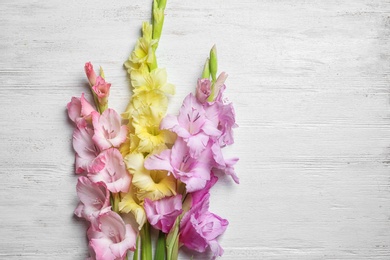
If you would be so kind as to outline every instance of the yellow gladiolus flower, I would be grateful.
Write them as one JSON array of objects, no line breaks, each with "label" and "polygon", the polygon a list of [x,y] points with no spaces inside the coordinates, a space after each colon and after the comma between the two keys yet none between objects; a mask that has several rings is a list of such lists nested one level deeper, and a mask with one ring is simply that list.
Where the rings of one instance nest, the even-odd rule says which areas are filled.
[{"label": "yellow gladiolus flower", "polygon": [[134,215],[135,219],[139,226],[140,230],[146,221],[146,214],[141,202],[140,202],[136,196],[136,192],[137,188],[132,185],[131,184],[129,192],[125,194],[121,194],[122,198],[120,203],[119,201],[119,208],[120,212],[125,213],[131,213]]},{"label": "yellow gladiolus flower", "polygon": [[157,90],[151,91],[144,91],[137,94],[133,96],[131,101],[125,111],[122,115],[125,118],[132,118],[135,111],[140,110],[147,108],[150,109],[151,114],[155,118],[160,118],[160,121],[165,115],[167,110],[168,104],[168,98],[162,92]]},{"label": "yellow gladiolus flower", "polygon": [[124,160],[130,173],[133,174],[132,183],[137,189],[137,197],[141,202],[146,198],[153,200],[157,200],[169,196],[176,195],[176,180],[172,175],[168,175],[167,171],[150,171],[144,168],[144,156],[140,153],[133,153],[135,154],[130,154],[125,157]]},{"label": "yellow gladiolus flower", "polygon": [[144,21],[142,30],[144,35],[138,39],[135,47],[128,60],[124,65],[128,70],[129,74],[132,69],[139,69],[143,65],[147,65],[149,66],[156,63],[156,59],[154,50],[152,46],[158,42],[152,39],[152,31],[153,29],[151,24]]},{"label": "yellow gladiolus flower", "polygon": [[154,149],[159,149],[163,146],[165,149],[166,143],[171,144],[174,142],[176,137],[175,134],[167,130],[160,130],[159,126],[161,121],[161,116],[154,116],[153,109],[150,107],[143,107],[133,112],[133,122],[132,122],[135,132],[135,134],[140,140],[137,148],[138,152],[147,153],[151,153]]},{"label": "yellow gladiolus flower", "polygon": [[174,85],[167,83],[167,74],[165,69],[157,68],[149,73],[145,73],[141,71],[137,70],[132,70],[130,75],[131,79],[131,83],[134,88],[133,91],[136,95],[137,94],[143,91],[159,90],[165,93],[165,94],[169,94],[173,95],[175,93],[175,89]]}]

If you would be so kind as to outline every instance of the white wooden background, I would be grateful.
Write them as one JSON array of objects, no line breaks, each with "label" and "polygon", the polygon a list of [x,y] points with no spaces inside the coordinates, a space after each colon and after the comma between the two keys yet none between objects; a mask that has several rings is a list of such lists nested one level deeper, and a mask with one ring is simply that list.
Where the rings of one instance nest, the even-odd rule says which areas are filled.
[{"label": "white wooden background", "polygon": [[[195,0],[169,0],[162,40],[157,53],[159,66],[167,68],[169,80],[177,86],[177,94],[170,102],[170,111],[176,113],[185,95],[193,90],[204,60],[213,44],[217,43],[220,69],[229,73],[226,93],[235,106],[239,127],[235,133],[236,143],[225,152],[241,158],[236,168],[242,184],[236,185],[226,177],[212,190],[211,209],[231,222],[220,242],[225,249],[225,259],[390,259],[390,98],[390,1],[378,0],[295,0]],[[151,0],[79,1],[0,0],[0,132],[0,259],[83,259],[87,256],[86,225],[72,215],[78,201],[75,190],[74,155],[71,144],[72,126],[68,120],[65,107],[70,98],[87,91],[83,66],[88,60],[104,68],[107,80],[112,83],[110,106],[122,112],[130,95],[123,63],[134,46],[143,20],[150,19]],[[184,253],[180,259],[190,259],[191,253]],[[208,259],[203,256],[195,255],[194,259]]]}]

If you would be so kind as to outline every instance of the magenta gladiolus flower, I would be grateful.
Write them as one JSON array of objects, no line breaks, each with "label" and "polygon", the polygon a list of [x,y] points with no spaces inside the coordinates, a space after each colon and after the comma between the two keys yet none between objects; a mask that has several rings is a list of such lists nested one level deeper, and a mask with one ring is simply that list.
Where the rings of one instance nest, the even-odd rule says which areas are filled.
[{"label": "magenta gladiolus flower", "polygon": [[87,76],[88,80],[90,84],[90,86],[94,86],[96,82],[96,79],[97,77],[92,65],[91,62],[87,62],[85,65],[84,70],[85,68],[85,72]]},{"label": "magenta gladiolus flower", "polygon": [[144,166],[150,170],[165,170],[171,172],[175,178],[185,183],[187,192],[191,192],[205,188],[206,183],[210,178],[210,171],[212,166],[210,160],[212,156],[210,149],[206,149],[195,159],[190,156],[190,149],[182,138],[178,138],[171,150],[165,150],[159,154],[148,157],[145,161]]},{"label": "magenta gladiolus flower", "polygon": [[92,139],[93,134],[93,130],[87,127],[86,123],[81,120],[78,125],[75,129],[73,135],[73,146],[76,153],[76,158],[75,163],[76,169],[76,173],[82,173],[86,172],[91,173],[96,173],[100,171],[104,168],[105,164],[105,159],[104,155],[100,153],[100,149],[95,145]]},{"label": "magenta gladiolus flower", "polygon": [[107,149],[111,147],[119,147],[126,139],[127,134],[128,130],[127,126],[121,124],[121,118],[119,114],[115,110],[111,109],[107,109],[101,115],[96,112],[92,112],[92,121],[94,132],[93,140],[96,144],[101,150]]},{"label": "magenta gladiolus flower", "polygon": [[78,121],[83,118],[85,119],[89,119],[90,114],[94,111],[96,111],[92,105],[85,99],[84,94],[85,93],[82,93],[81,98],[72,97],[71,102],[67,103],[68,115],[69,117],[73,122],[77,124]]},{"label": "magenta gladiolus flower", "polygon": [[147,198],[144,201],[144,206],[147,217],[150,224],[155,228],[165,233],[168,233],[172,227],[176,219],[182,212],[182,204],[181,200],[183,195],[179,194],[178,195],[169,197],[161,198],[163,199],[153,201]]},{"label": "magenta gladiolus flower", "polygon": [[217,125],[206,117],[204,107],[196,99],[191,92],[185,99],[177,117],[169,115],[164,118],[161,123],[161,129],[168,129],[174,132],[185,140],[189,148],[190,156],[194,158],[198,157],[200,153],[204,150],[210,138],[214,136],[218,136],[222,133],[217,129]]},{"label": "magenta gladiolus flower", "polygon": [[131,180],[131,178],[125,167],[125,163],[123,162],[123,158],[121,154],[118,149],[114,148],[109,149],[105,150],[101,153],[105,156],[106,160],[104,169],[97,173],[93,174],[88,174],[88,177],[95,183],[102,182],[106,185],[108,190],[114,193],[123,192],[128,192]]},{"label": "magenta gladiolus flower", "polygon": [[111,84],[106,82],[101,76],[96,77],[96,81],[92,88],[94,92],[97,96],[99,101],[99,103],[103,104],[107,102],[107,99],[109,96]]},{"label": "magenta gladiolus flower", "polygon": [[209,79],[203,78],[205,79],[198,79],[196,91],[196,96],[197,100],[201,103],[205,103],[210,95],[211,93],[211,83]]},{"label": "magenta gladiolus flower", "polygon": [[93,224],[91,225],[96,225],[96,221],[99,215],[106,212],[111,210],[110,201],[110,194],[108,190],[103,183],[95,183],[91,182],[88,178],[84,176],[80,176],[76,187],[78,196],[80,200],[80,202],[74,213],[79,217],[85,218]]},{"label": "magenta gladiolus flower", "polygon": [[209,246],[213,253],[213,259],[223,254],[223,249],[216,240],[226,229],[228,225],[228,221],[208,211],[209,205],[209,194],[206,194],[201,201],[199,201],[197,205],[192,205],[192,207],[184,216],[180,224],[180,243],[181,243],[188,248],[200,252],[204,252]]},{"label": "magenta gladiolus flower", "polygon": [[98,217],[98,228],[91,227],[88,231],[88,237],[90,240],[90,245],[94,251],[96,256],[96,260],[119,260],[126,259],[127,250],[135,251],[137,233],[130,224],[125,224],[121,217],[117,213],[110,211],[103,214]]}]

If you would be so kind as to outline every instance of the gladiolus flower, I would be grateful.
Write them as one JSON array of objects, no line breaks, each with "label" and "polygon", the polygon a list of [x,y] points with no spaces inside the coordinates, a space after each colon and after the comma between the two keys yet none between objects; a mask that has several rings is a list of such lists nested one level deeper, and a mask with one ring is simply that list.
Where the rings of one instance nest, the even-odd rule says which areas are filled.
[{"label": "gladiolus flower", "polygon": [[75,163],[76,169],[76,173],[82,173],[86,172],[91,173],[96,173],[100,171],[104,168],[105,164],[105,159],[104,154],[100,154],[100,148],[96,147],[92,139],[93,134],[93,130],[87,127],[85,123],[80,123],[75,129],[73,135],[73,146],[76,153],[76,158]]},{"label": "gladiolus flower", "polygon": [[167,130],[161,130],[159,127],[161,121],[161,117],[155,117],[152,113],[151,107],[143,107],[142,109],[140,108],[136,111],[134,111],[132,125],[134,129],[135,134],[139,139],[137,150],[139,152],[145,152],[150,153],[162,147],[165,148],[165,143],[173,143],[175,138],[175,134]]},{"label": "gladiolus flower", "polygon": [[213,253],[213,259],[223,254],[223,250],[217,241],[217,237],[224,233],[228,225],[228,221],[208,211],[209,205],[209,194],[206,194],[200,202],[192,207],[184,216],[180,224],[180,242],[188,248],[200,252],[204,252],[209,245]]},{"label": "gladiolus flower", "polygon": [[101,105],[105,105],[109,96],[111,84],[106,82],[101,76],[96,77],[96,81],[92,88],[94,92],[98,98],[98,100]]},{"label": "gladiolus flower", "polygon": [[177,117],[169,115],[164,118],[161,123],[161,129],[168,129],[174,132],[179,136],[183,138],[187,143],[191,157],[196,158],[205,148],[209,141],[210,137],[215,137],[220,135],[222,133],[217,129],[217,125],[211,121],[206,117],[204,107],[198,102],[191,92],[185,99],[179,113]]},{"label": "gladiolus flower", "polygon": [[127,250],[135,251],[137,233],[131,226],[130,224],[125,224],[121,217],[116,213],[112,211],[103,214],[98,217],[98,221],[99,225],[97,229],[93,228],[93,226],[89,229],[87,234],[90,241],[89,243],[95,252],[97,260],[124,260],[126,257]]},{"label": "gladiolus flower", "polygon": [[131,73],[131,82],[134,88],[133,91],[136,94],[143,91],[149,91],[156,90],[161,91],[166,94],[171,94],[172,96],[175,92],[175,88],[174,85],[167,83],[167,74],[165,69],[157,68],[152,71],[148,73],[149,72],[141,72],[138,70],[133,70]]},{"label": "gladiolus flower", "polygon": [[190,156],[189,149],[183,139],[178,138],[171,150],[165,150],[158,154],[153,155],[147,158],[145,162],[145,168],[152,170],[165,170],[171,172],[176,178],[185,183],[187,192],[193,192],[204,188],[207,182],[210,178],[211,163],[210,162],[211,154],[209,149],[204,151],[199,157],[195,159]]},{"label": "gladiolus flower", "polygon": [[198,79],[196,91],[196,96],[197,100],[201,103],[205,103],[210,95],[211,93],[211,83],[209,79],[205,78],[201,79]]},{"label": "gladiolus flower", "polygon": [[108,190],[103,183],[95,183],[91,182],[88,178],[84,176],[80,176],[76,187],[78,196],[80,200],[79,204],[75,211],[75,215],[79,217],[83,217],[89,221],[94,225],[96,225],[96,220],[100,214],[104,213],[111,210],[110,201],[110,194]]},{"label": "gladiolus flower", "polygon": [[130,154],[125,157],[126,164],[129,171],[133,177],[132,182],[137,188],[137,195],[138,199],[142,201],[146,198],[153,200],[157,200],[162,198],[168,196],[176,195],[176,179],[171,175],[164,171],[151,171],[147,170],[144,166],[144,159],[143,155],[139,153]]},{"label": "gladiolus flower", "polygon": [[146,198],[144,201],[144,206],[149,223],[155,228],[165,233],[168,233],[172,227],[176,219],[182,212],[182,203],[181,201],[182,197],[180,193],[179,195],[168,197],[153,201]]},{"label": "gladiolus flower", "polygon": [[111,109],[106,109],[101,116],[98,112],[92,112],[92,121],[94,129],[94,133],[93,140],[96,144],[101,150],[107,149],[111,147],[118,147],[126,140],[126,136],[128,132],[127,126],[121,124],[121,119],[119,115],[115,110]]},{"label": "gladiolus flower", "polygon": [[206,111],[206,115],[211,115],[211,117],[208,117],[209,119],[218,125],[218,129],[221,131],[221,135],[217,138],[220,146],[230,145],[234,143],[233,132],[233,128],[239,127],[235,122],[235,114],[234,109],[232,104],[222,98],[224,90],[226,89],[226,85],[222,85],[219,89],[218,94],[214,102],[210,102],[204,105]]},{"label": "gladiolus flower", "polygon": [[85,65],[85,72],[87,77],[90,84],[90,86],[94,86],[96,82],[96,79],[97,77],[92,65],[91,62],[87,62]]},{"label": "gladiolus flower", "polygon": [[212,156],[215,162],[214,168],[217,172],[221,172],[231,176],[234,181],[238,184],[239,183],[239,179],[236,174],[234,168],[234,166],[238,160],[238,158],[236,158],[224,159],[224,157],[221,150],[221,148],[216,142],[211,148],[212,152]]},{"label": "gladiolus flower", "polygon": [[128,192],[129,186],[131,181],[131,177],[127,171],[124,164],[122,156],[118,149],[114,148],[110,148],[102,152],[106,159],[106,163],[104,169],[98,173],[92,174],[88,174],[88,176],[94,183],[103,182],[107,187],[107,189],[114,193],[123,192]]},{"label": "gladiolus flower", "polygon": [[69,117],[73,122],[77,124],[78,121],[83,118],[87,120],[88,119],[90,119],[90,114],[94,111],[96,111],[92,105],[85,99],[84,94],[85,93],[82,93],[81,98],[72,97],[71,102],[67,103],[68,115]]},{"label": "gladiolus flower", "polygon": [[144,209],[142,205],[141,206],[141,201],[137,198],[136,194],[138,193],[136,188],[132,183],[128,192],[128,193],[124,195],[119,203],[119,208],[120,212],[127,213],[132,213],[134,216],[137,223],[139,227],[140,230],[144,224],[145,222],[146,224],[146,214]]},{"label": "gladiolus flower", "polygon": [[152,37],[153,29],[152,25],[148,22],[144,22],[142,26],[142,30],[143,36],[137,40],[136,46],[135,46],[134,50],[128,60],[124,64],[126,68],[127,68],[129,72],[134,69],[138,69],[143,66],[147,66],[153,63],[155,59],[155,54],[153,49],[153,45],[157,44],[157,40],[153,40]]}]

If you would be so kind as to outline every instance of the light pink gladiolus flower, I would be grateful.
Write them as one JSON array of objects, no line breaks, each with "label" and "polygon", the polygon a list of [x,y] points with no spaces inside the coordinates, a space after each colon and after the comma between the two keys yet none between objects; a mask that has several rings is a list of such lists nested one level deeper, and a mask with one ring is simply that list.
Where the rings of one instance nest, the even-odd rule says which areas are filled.
[{"label": "light pink gladiolus flower", "polygon": [[190,156],[194,158],[197,158],[207,145],[211,136],[218,136],[222,133],[217,129],[217,125],[211,121],[206,117],[204,107],[196,99],[191,92],[185,99],[177,117],[170,115],[166,116],[161,123],[161,129],[168,129],[174,132],[185,140],[189,148]]},{"label": "light pink gladiolus flower", "polygon": [[92,88],[96,95],[97,95],[99,102],[99,103],[104,104],[107,102],[107,99],[109,96],[111,84],[106,82],[101,76],[98,76],[96,79],[96,83],[94,84]]},{"label": "light pink gladiolus flower", "polygon": [[189,195],[191,198],[191,205],[194,206],[199,204],[202,202],[206,195],[208,195],[210,190],[215,184],[218,180],[218,177],[215,176],[213,172],[211,172],[210,180],[207,182],[204,188],[194,192],[190,193]]},{"label": "light pink gladiolus flower", "polygon": [[212,156],[215,162],[214,166],[214,170],[218,173],[219,172],[225,173],[226,175],[230,175],[234,181],[238,184],[239,184],[239,179],[236,174],[235,171],[234,166],[237,162],[240,159],[236,158],[225,159],[222,153],[221,148],[216,142],[211,148],[212,152]]},{"label": "light pink gladiolus flower", "polygon": [[67,105],[68,113],[69,118],[75,123],[77,124],[79,120],[83,118],[87,120],[90,119],[90,114],[94,111],[96,111],[94,107],[85,99],[84,94],[85,93],[82,93],[81,98],[72,97],[71,102],[70,101]]},{"label": "light pink gladiolus flower", "polygon": [[213,259],[223,254],[223,249],[216,240],[226,229],[228,225],[228,221],[208,211],[209,205],[209,194],[206,194],[200,202],[192,207],[184,216],[180,224],[180,243],[181,243],[188,248],[200,252],[204,252],[209,246],[213,253]]},{"label": "light pink gladiolus flower", "polygon": [[210,95],[211,93],[211,83],[209,79],[204,78],[202,79],[198,79],[197,84],[196,92],[196,96],[197,100],[201,103],[205,103]]},{"label": "light pink gladiolus flower", "polygon": [[145,159],[144,167],[150,170],[165,170],[171,172],[175,178],[185,183],[187,192],[193,192],[204,188],[207,182],[210,178],[210,171],[212,166],[210,160],[212,157],[210,149],[206,149],[195,159],[190,156],[190,149],[182,138],[178,137],[174,145],[171,150],[165,150],[159,154],[153,155]]},{"label": "light pink gladiolus flower", "polygon": [[214,102],[210,102],[205,105],[206,115],[211,115],[209,119],[218,125],[218,129],[221,131],[221,135],[218,137],[218,141],[221,146],[229,145],[234,143],[233,132],[233,128],[239,127],[238,126],[235,121],[235,113],[234,109],[233,104],[228,101],[223,99],[223,93],[227,87],[223,84],[219,89],[218,94]]},{"label": "light pink gladiolus flower", "polygon": [[127,126],[121,124],[121,118],[119,114],[115,110],[111,109],[107,109],[101,115],[97,112],[92,112],[92,121],[94,132],[93,140],[96,144],[101,150],[107,149],[111,147],[119,147],[126,139],[127,134],[128,130]]},{"label": "light pink gladiolus flower", "polygon": [[131,178],[129,174],[126,169],[124,161],[122,156],[118,149],[114,148],[110,148],[102,152],[106,159],[105,166],[103,170],[97,173],[93,174],[88,174],[88,176],[91,180],[91,181],[95,183],[102,182],[106,185],[108,190],[114,193],[123,192],[128,192],[129,186],[130,186]]},{"label": "light pink gladiolus flower", "polygon": [[91,224],[96,226],[98,216],[101,214],[111,210],[110,201],[110,193],[103,183],[94,183],[89,180],[86,176],[81,176],[78,178],[78,182],[76,186],[77,192],[80,202],[74,213],[78,216],[86,219],[91,222]]},{"label": "light pink gladiolus flower", "polygon": [[100,149],[95,145],[92,139],[93,134],[93,130],[89,128],[84,120],[80,120],[78,124],[73,133],[73,146],[76,153],[75,165],[77,174],[86,172],[91,173],[96,173],[100,171],[104,168],[105,164],[105,159],[104,154],[100,154]]},{"label": "light pink gladiolus flower", "polygon": [[176,219],[182,212],[182,204],[181,200],[182,198],[181,194],[177,194],[179,195],[169,197],[161,198],[163,199],[153,201],[147,198],[144,201],[144,206],[147,217],[150,224],[155,228],[165,233],[169,233]]},{"label": "light pink gladiolus flower", "polygon": [[96,82],[96,79],[97,77],[92,65],[91,62],[87,62],[85,65],[84,70],[85,68],[85,72],[90,84],[90,86],[94,86]]},{"label": "light pink gladiolus flower", "polygon": [[96,256],[96,260],[122,260],[126,259],[126,254],[128,250],[135,251],[137,233],[130,224],[125,224],[121,216],[116,213],[112,211],[103,214],[98,217],[98,228],[95,229],[92,225],[87,234],[90,240],[89,244],[94,251]]}]

